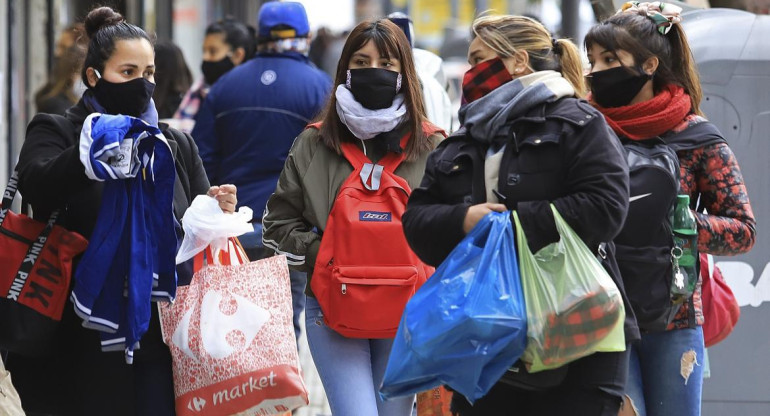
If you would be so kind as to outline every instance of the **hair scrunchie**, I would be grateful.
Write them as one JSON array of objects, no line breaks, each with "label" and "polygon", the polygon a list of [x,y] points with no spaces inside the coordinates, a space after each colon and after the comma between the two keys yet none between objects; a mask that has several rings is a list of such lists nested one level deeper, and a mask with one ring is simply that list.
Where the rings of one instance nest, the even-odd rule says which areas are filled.
[{"label": "hair scrunchie", "polygon": [[645,2],[631,1],[625,3],[617,13],[622,13],[629,12],[638,13],[642,12],[656,24],[658,32],[665,36],[670,31],[673,25],[682,21],[681,13],[683,9],[675,5],[658,1],[654,2]]}]

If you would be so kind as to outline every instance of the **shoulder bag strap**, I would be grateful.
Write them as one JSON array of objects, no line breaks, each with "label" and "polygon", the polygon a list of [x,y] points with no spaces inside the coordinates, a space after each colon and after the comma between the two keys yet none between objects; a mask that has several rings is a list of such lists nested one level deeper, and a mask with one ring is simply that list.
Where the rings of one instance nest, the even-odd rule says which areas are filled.
[{"label": "shoulder bag strap", "polygon": [[46,241],[59,217],[59,210],[55,210],[51,215],[45,227],[34,241],[30,245],[24,259],[18,269],[8,293],[7,298],[18,302],[21,292],[26,285],[27,280],[42,251]]},{"label": "shoulder bag strap", "polygon": [[10,178],[6,188],[3,193],[2,200],[0,204],[0,227],[4,220],[7,213],[10,209],[15,196],[17,192],[18,184],[18,173],[15,169]]}]

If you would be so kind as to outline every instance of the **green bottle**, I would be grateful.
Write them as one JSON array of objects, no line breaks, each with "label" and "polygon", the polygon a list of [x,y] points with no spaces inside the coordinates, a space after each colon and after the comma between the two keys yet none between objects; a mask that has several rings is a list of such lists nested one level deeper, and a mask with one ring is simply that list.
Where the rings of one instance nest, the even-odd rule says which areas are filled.
[{"label": "green bottle", "polygon": [[675,245],[682,250],[681,256],[678,261],[680,267],[694,267],[696,263],[697,249],[697,225],[695,217],[689,206],[689,195],[678,195],[673,220],[673,228]]}]

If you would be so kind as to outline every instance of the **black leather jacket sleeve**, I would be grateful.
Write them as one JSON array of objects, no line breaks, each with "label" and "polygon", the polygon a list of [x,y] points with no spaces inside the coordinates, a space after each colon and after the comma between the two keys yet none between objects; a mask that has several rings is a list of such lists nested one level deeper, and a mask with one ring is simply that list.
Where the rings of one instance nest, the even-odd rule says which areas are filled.
[{"label": "black leather jacket sleeve", "polygon": [[86,176],[84,167],[80,161],[80,155],[77,138],[79,133],[69,120],[59,115],[37,114],[28,125],[25,141],[20,152],[17,168],[20,178],[20,190],[26,201],[35,207],[52,207],[48,210],[64,206],[70,196],[90,186],[92,181]]}]

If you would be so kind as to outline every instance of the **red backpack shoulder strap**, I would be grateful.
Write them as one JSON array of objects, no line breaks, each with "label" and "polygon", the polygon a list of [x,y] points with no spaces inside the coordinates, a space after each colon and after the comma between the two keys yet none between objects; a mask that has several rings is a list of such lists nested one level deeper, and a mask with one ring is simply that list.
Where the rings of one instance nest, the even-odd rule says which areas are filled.
[{"label": "red backpack shoulder strap", "polygon": [[[347,142],[341,144],[342,151],[347,160],[357,169],[359,167],[371,162],[354,143]],[[399,153],[388,153],[375,164],[383,166],[385,170],[392,173],[406,158],[406,151]],[[446,132],[428,121],[424,121],[421,126],[426,137],[439,133],[446,138]],[[401,139],[400,143],[400,147],[405,150],[412,133],[407,132]],[[308,128],[320,128],[320,122],[309,125]]]},{"label": "red backpack shoulder strap", "polygon": [[380,164],[375,164],[371,162],[361,149],[358,148],[355,143],[349,142],[345,142],[340,145],[344,156],[355,169],[351,177],[355,176],[359,177],[363,186],[370,191],[377,191],[380,187],[380,183],[384,167]]},{"label": "red backpack shoulder strap", "polygon": [[344,142],[340,144],[343,155],[351,164],[355,170],[359,169],[363,166],[368,163],[372,163],[366,156],[363,152],[355,143],[351,142]]},{"label": "red backpack shoulder strap", "polygon": [[400,142],[400,146],[403,152],[399,153],[390,152],[377,162],[378,164],[383,166],[386,171],[393,173],[399,165],[406,159],[406,152],[405,150],[410,138],[411,133],[406,133],[402,138]]},{"label": "red backpack shoulder strap", "polygon": [[444,130],[437,126],[426,120],[422,122],[422,128],[424,133],[426,137],[428,137],[434,134],[439,133],[446,138],[447,134]]},{"label": "red backpack shoulder strap", "polygon": [[[384,166],[386,170],[393,172],[405,160],[406,156],[405,150],[411,136],[411,133],[407,133],[402,138],[400,144],[401,148],[404,149],[401,154],[391,153],[387,155],[378,163]],[[423,121],[422,127],[425,137],[428,137],[434,134],[439,133],[446,138],[446,134],[444,130],[427,121]]]},{"label": "red backpack shoulder strap", "polygon": [[[356,145],[355,143],[348,142],[344,142],[340,144],[343,155],[351,164],[355,170],[359,169],[366,163],[371,163],[367,157],[363,153]],[[320,121],[309,124],[304,129],[315,129],[319,130],[324,123]]]}]

